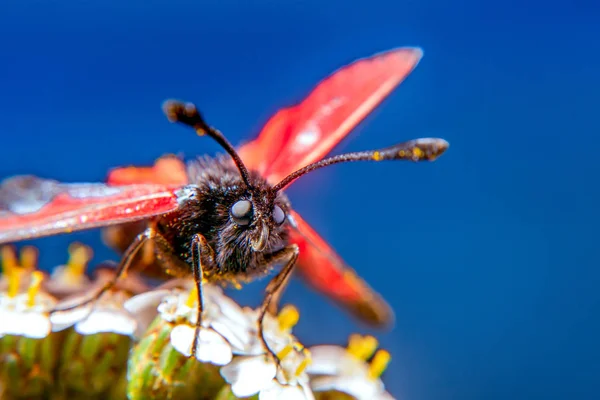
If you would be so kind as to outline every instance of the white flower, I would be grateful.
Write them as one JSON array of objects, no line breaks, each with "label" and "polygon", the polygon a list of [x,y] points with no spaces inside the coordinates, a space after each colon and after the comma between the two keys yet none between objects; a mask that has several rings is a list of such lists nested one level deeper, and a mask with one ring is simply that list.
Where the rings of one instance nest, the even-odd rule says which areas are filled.
[{"label": "white flower", "polygon": [[[243,348],[249,340],[250,322],[239,305],[224,295],[221,289],[212,285],[205,284],[202,289],[204,310],[202,316],[202,326],[200,330],[198,344],[195,354],[198,361],[209,362],[216,365],[225,365],[230,362],[233,356],[233,348]],[[178,352],[189,357],[192,353],[192,348],[194,340],[195,326],[198,317],[197,310],[197,295],[191,281],[179,281],[174,283],[189,289],[178,287],[171,289],[162,288],[133,297],[125,303],[125,308],[137,316],[139,325],[138,334],[143,333],[151,321],[158,315],[165,321],[174,325],[170,338],[171,344]],[[172,281],[168,286],[175,286]]]},{"label": "white flower", "polygon": [[[44,338],[52,332],[72,327],[78,334],[85,335],[107,332],[144,339],[147,343],[159,343],[171,358],[173,350],[188,358],[193,354],[199,362],[220,366],[220,374],[231,387],[231,391],[237,398],[257,395],[260,400],[288,399],[295,400],[314,400],[313,392],[342,392],[359,400],[374,399],[394,400],[386,390],[380,378],[389,360],[389,354],[381,350],[376,353],[377,341],[371,337],[352,336],[348,349],[336,346],[316,346],[309,351],[300,344],[291,332],[300,317],[295,307],[285,306],[277,316],[266,314],[262,322],[263,334],[268,350],[259,334],[259,309],[242,308],[214,285],[204,284],[202,288],[203,309],[196,349],[192,349],[195,339],[198,315],[196,286],[190,279],[169,281],[157,289],[148,291],[146,284],[132,275],[94,301],[81,306],[81,302],[90,298],[106,281],[114,276],[114,269],[100,270],[94,282],[89,282],[84,273],[89,254],[84,247],[72,248],[70,262],[56,270],[50,279],[44,279],[44,273],[35,270],[33,249],[27,249],[19,265],[15,255],[3,250],[9,257],[3,257],[4,275],[0,275],[0,338],[8,334],[32,338]],[[158,342],[152,334],[143,336],[153,321],[161,336]],[[155,381],[167,387],[173,383],[158,374]],[[137,363],[145,368],[152,361],[143,357],[145,346],[140,346],[143,362]],[[77,306],[70,310],[50,314],[50,310],[65,308],[69,306]],[[162,365],[156,364],[153,371],[162,371]],[[163,334],[170,331],[167,345]],[[186,374],[178,382],[188,383]],[[132,297],[130,293],[142,293]]]},{"label": "white flower", "polygon": [[[297,323],[299,319],[299,315],[297,309],[292,306],[284,306],[278,316],[274,318],[271,314],[267,313],[263,320],[263,331],[264,337],[270,349],[276,353],[282,352],[285,348],[295,345],[296,339],[291,333],[292,329]],[[258,320],[260,312],[258,309],[245,308],[244,313],[249,323],[249,328],[251,332],[243,347],[237,348],[234,354],[247,355],[260,355],[265,353],[264,345],[258,333]]]},{"label": "white flower", "polygon": [[248,397],[253,395],[270,386],[277,373],[277,365],[267,356],[263,355],[261,356],[239,356],[227,366],[221,368],[221,374],[226,381],[231,384],[232,392],[238,397]]},{"label": "white flower", "polygon": [[316,392],[337,391],[346,393],[359,400],[389,400],[394,398],[385,390],[384,385],[380,378],[390,359],[389,354],[383,350],[378,350],[370,364],[365,361],[373,354],[377,346],[377,341],[372,337],[361,337],[357,335],[352,335],[348,348],[329,345],[315,346],[310,349],[313,362],[307,369],[308,374],[311,375],[311,387]]},{"label": "white flower", "polygon": [[260,400],[285,398],[286,399],[315,399],[310,389],[308,376],[304,370],[310,359],[306,351],[296,348],[287,354],[278,354],[281,363],[278,368],[276,361],[269,355],[264,354],[260,355],[242,356],[237,357],[227,365],[221,368],[221,375],[231,385],[232,393],[238,397],[246,397],[258,394]]},{"label": "white flower", "polygon": [[[202,288],[203,300],[203,311],[200,331],[195,356],[200,361],[223,366],[220,373],[232,386],[233,393],[240,398],[259,393],[259,399],[287,398],[314,399],[309,384],[309,378],[304,370],[310,361],[309,354],[296,340],[291,334],[291,330],[298,320],[297,310],[292,307],[285,307],[277,318],[266,314],[263,324],[265,338],[271,350],[275,351],[282,363],[279,369],[274,358],[266,352],[258,333],[258,310],[243,309],[231,299],[225,296],[221,288],[205,283]],[[197,293],[192,282],[187,280],[167,284],[172,288],[161,288],[133,297],[125,303],[125,308],[147,327],[151,320],[158,315],[163,320],[173,326],[170,336],[170,342],[174,349],[187,357],[191,356],[197,318]]]},{"label": "white flower", "polygon": [[152,290],[132,297],[125,302],[123,306],[130,314],[135,316],[137,323],[135,334],[136,338],[140,338],[157,315],[157,308],[166,297],[173,292],[167,289],[159,289],[157,290]]},{"label": "white flower", "polygon": [[[122,304],[128,296],[124,291],[114,290],[106,293],[98,300],[67,311],[49,312],[71,305],[75,306],[85,300],[108,279],[107,275],[115,272],[106,272],[93,287],[83,272],[91,256],[91,248],[75,243],[69,247],[70,258],[67,264],[56,269],[51,278],[47,280],[41,271],[35,271],[37,252],[33,247],[25,247],[21,252],[21,262],[17,262],[16,252],[10,247],[2,247],[2,264],[4,272],[3,278],[6,293],[0,293],[0,336],[8,334],[40,338],[47,336],[52,331],[60,331],[74,325],[77,332],[84,335],[105,332],[111,332],[130,336],[135,328],[135,320],[123,309]],[[71,298],[59,303],[56,298],[83,291],[89,294]]]},{"label": "white flower", "polygon": [[309,383],[309,378],[305,371],[306,367],[310,362],[310,354],[291,334],[291,328],[298,322],[298,311],[294,308],[289,306],[283,308],[277,319],[267,314],[263,322],[263,328],[266,340],[271,350],[275,351],[280,364],[269,354],[265,354],[264,346],[258,335],[258,310],[246,310],[246,314],[255,322],[255,329],[252,336],[253,339],[245,349],[246,355],[238,356],[229,364],[221,369],[221,374],[226,381],[231,384],[232,393],[238,397],[247,397],[258,393],[259,399],[264,400],[284,398],[289,399],[314,399]]},{"label": "white flower", "polygon": [[[123,307],[123,303],[129,298],[129,294],[123,291],[117,290],[112,290],[105,293],[99,298],[91,302],[70,310],[53,312],[50,316],[53,332],[61,331],[73,326],[76,332],[82,335],[88,335],[100,333],[113,333],[125,336],[133,336],[137,328],[137,319]],[[71,298],[61,302],[56,305],[57,309],[65,308],[72,305],[76,305],[89,298],[89,294]]]},{"label": "white flower", "polygon": [[48,310],[52,308],[56,301],[53,297],[41,291],[40,288],[43,278],[43,274],[39,271],[35,271],[30,274],[31,282],[29,287],[26,292],[19,293],[22,271],[15,270],[7,277],[8,283],[8,289],[6,293],[0,293],[0,337],[7,335],[15,335],[39,339],[46,337],[51,331],[51,324],[48,313]]},{"label": "white flower", "polygon": [[54,301],[53,297],[41,293],[36,296],[37,300],[33,305],[29,305],[29,296],[26,294],[21,294],[14,297],[10,297],[4,293],[0,295],[0,326],[0,337],[7,335],[15,335],[38,339],[46,337],[51,331],[51,324],[47,312],[48,308]]}]

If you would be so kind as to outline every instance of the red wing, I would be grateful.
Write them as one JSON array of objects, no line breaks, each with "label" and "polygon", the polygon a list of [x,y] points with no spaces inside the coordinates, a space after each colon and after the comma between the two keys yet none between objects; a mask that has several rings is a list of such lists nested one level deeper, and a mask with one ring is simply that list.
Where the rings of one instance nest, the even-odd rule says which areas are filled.
[{"label": "red wing", "polygon": [[116,186],[136,184],[145,184],[184,185],[188,183],[188,180],[185,163],[177,157],[172,155],[167,155],[158,159],[152,167],[136,167],[132,166],[112,169],[109,174],[107,180],[107,184],[111,186]]},{"label": "red wing", "polygon": [[6,180],[0,184],[0,243],[10,242],[64,233],[140,220],[174,210],[178,207],[176,191],[181,186],[153,185],[136,185],[113,187],[102,184],[62,184],[58,182],[29,176],[18,176]]},{"label": "red wing", "polygon": [[278,111],[266,124],[257,138],[240,149],[240,155],[248,167],[259,172],[274,184],[292,172],[324,157],[392,91],[414,68],[422,56],[422,51],[417,48],[399,48],[356,61],[340,69],[319,83],[316,87],[300,104]]},{"label": "red wing", "polygon": [[299,246],[298,268],[304,279],[320,292],[326,295],[364,321],[376,326],[392,325],[394,318],[393,311],[380,296],[349,267],[343,261],[335,252],[298,214],[292,211],[291,216],[297,226],[289,229],[291,241]]}]

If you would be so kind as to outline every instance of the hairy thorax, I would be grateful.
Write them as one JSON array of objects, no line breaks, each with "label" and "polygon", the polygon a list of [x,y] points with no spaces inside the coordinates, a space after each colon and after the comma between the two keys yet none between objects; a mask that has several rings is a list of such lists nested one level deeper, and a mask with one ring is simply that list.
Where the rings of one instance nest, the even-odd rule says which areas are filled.
[{"label": "hairy thorax", "polygon": [[[162,247],[168,244],[169,248],[161,248],[159,254],[164,253],[161,258],[169,258],[168,263],[173,264],[174,275],[183,275],[191,273],[192,258],[190,248],[194,236],[198,234],[204,236],[214,252],[214,263],[202,257],[204,276],[211,281],[246,281],[267,274],[273,266],[262,262],[265,255],[281,249],[287,244],[287,221],[280,225],[275,224],[271,218],[273,204],[277,204],[287,215],[290,209],[289,201],[283,193],[277,193],[271,201],[267,200],[272,187],[259,175],[253,172],[250,177],[251,189],[246,187],[237,169],[229,158],[221,157],[215,158],[203,157],[188,163],[188,176],[190,184],[179,190],[180,206],[178,210],[161,217],[156,222],[155,229],[165,240]],[[238,226],[229,214],[233,203],[243,199],[252,201],[254,208],[254,220],[247,226]],[[266,229],[266,245],[262,251],[254,251],[250,243],[261,228]],[[166,255],[173,255],[176,257],[163,257]]]}]

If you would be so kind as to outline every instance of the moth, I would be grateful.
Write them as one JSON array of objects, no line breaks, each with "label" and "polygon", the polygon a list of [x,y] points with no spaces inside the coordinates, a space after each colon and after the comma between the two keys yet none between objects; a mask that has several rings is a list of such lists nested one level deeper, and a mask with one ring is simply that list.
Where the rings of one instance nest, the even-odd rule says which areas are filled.
[{"label": "moth", "polygon": [[[448,148],[447,141],[437,138],[415,139],[378,150],[354,152],[324,158],[358,124],[412,71],[423,56],[419,48],[398,48],[354,61],[325,78],[299,103],[280,110],[267,121],[256,139],[236,149],[221,132],[207,124],[194,104],[168,100],[163,107],[169,120],[192,128],[198,135],[211,137],[226,153],[215,157],[205,156],[186,162],[174,157],[160,159],[154,167],[125,167],[112,170],[105,183],[64,183],[28,175],[6,178],[0,186],[0,244],[94,228],[144,226],[136,236],[127,241],[114,281],[108,283],[88,301],[93,301],[112,288],[117,280],[131,267],[133,259],[145,245],[152,244],[152,250],[169,275],[177,277],[193,277],[198,295],[198,316],[202,315],[202,282],[245,282],[268,275],[277,264],[282,266],[266,287],[258,323],[259,334],[266,350],[273,354],[263,337],[262,322],[266,313],[275,311],[280,297],[295,267],[311,285],[367,323],[377,326],[389,324],[393,319],[393,312],[383,299],[356,274],[326,242],[293,209],[284,189],[306,173],[335,164],[359,161],[405,160],[417,162],[434,160]],[[199,316],[192,354],[196,351],[198,332],[201,322]]]}]

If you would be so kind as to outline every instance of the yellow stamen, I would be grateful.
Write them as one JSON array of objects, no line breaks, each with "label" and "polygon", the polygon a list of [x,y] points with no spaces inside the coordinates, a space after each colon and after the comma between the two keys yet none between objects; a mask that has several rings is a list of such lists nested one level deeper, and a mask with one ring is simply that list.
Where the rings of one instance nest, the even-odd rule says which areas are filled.
[{"label": "yellow stamen", "polygon": [[282,350],[277,353],[277,357],[279,360],[283,360],[286,357],[294,350],[294,346],[291,344],[287,344]]},{"label": "yellow stamen", "polygon": [[376,151],[373,154],[373,160],[376,161],[380,161],[382,158],[380,152]]},{"label": "yellow stamen", "polygon": [[372,379],[376,379],[380,377],[386,369],[388,365],[391,360],[391,356],[390,353],[384,350],[379,350],[375,355],[369,367],[369,377]]},{"label": "yellow stamen", "polygon": [[197,302],[198,298],[198,295],[197,288],[194,286],[190,292],[185,303],[185,305],[191,308],[193,308]]},{"label": "yellow stamen", "polygon": [[2,270],[5,275],[10,275],[14,269],[18,267],[17,259],[15,251],[13,246],[6,245],[1,247],[2,266]]},{"label": "yellow stamen", "polygon": [[300,363],[297,368],[295,372],[296,377],[299,377],[312,362],[312,359],[310,351],[306,348],[303,348],[302,351],[304,358]]},{"label": "yellow stamen", "polygon": [[88,263],[93,256],[93,252],[91,248],[82,244],[78,243],[74,243],[70,245],[68,250],[69,254],[69,259],[66,266],[69,274],[74,278],[80,278],[85,272]]},{"label": "yellow stamen", "polygon": [[371,357],[377,348],[378,344],[377,339],[372,336],[363,336],[356,334],[350,336],[347,350],[349,354],[360,360],[366,360]]},{"label": "yellow stamen", "polygon": [[13,268],[7,276],[8,278],[8,289],[7,293],[9,298],[13,298],[16,297],[20,290],[20,286],[23,273],[23,270],[17,267],[13,267]]},{"label": "yellow stamen", "polygon": [[27,305],[31,308],[35,303],[35,296],[39,293],[42,281],[43,281],[43,273],[40,271],[34,271],[31,275],[31,283],[27,291]]},{"label": "yellow stamen", "polygon": [[21,249],[20,255],[20,264],[22,268],[27,269],[34,269],[37,267],[38,251],[35,247],[31,246],[26,246]]},{"label": "yellow stamen", "polygon": [[286,305],[281,310],[277,317],[280,330],[285,331],[289,331],[298,323],[299,319],[299,313],[297,309],[292,305]]}]

